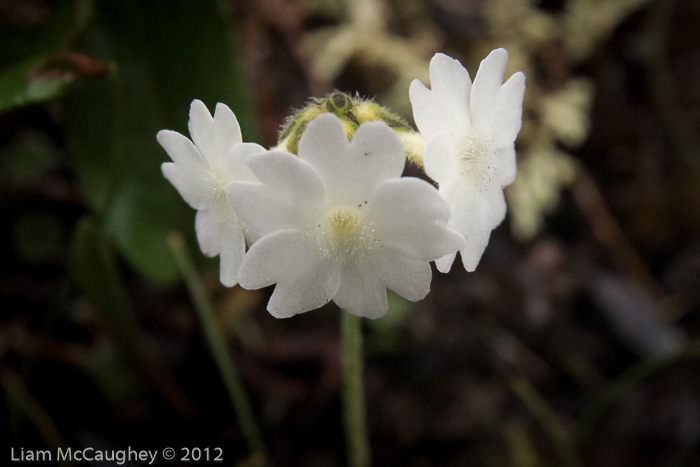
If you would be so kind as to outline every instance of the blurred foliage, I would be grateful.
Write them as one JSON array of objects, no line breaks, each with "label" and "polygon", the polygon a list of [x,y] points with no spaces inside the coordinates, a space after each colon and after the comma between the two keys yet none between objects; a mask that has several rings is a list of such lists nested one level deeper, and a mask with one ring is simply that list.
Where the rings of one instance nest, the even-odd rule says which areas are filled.
[{"label": "blurred foliage", "polygon": [[54,149],[51,143],[44,134],[36,131],[31,131],[18,137],[2,150],[4,156],[1,162],[0,180],[5,187],[12,188],[19,187],[38,177],[43,173],[50,169],[53,164],[52,153]]},{"label": "blurred foliage", "polygon": [[168,158],[154,140],[158,129],[169,128],[185,133],[189,103],[196,97],[212,106],[217,102],[225,102],[235,110],[246,138],[255,138],[255,126],[243,79],[234,54],[228,26],[219,3],[215,0],[194,3],[186,0],[166,2],[114,1],[64,0],[42,21],[24,28],[3,29],[4,43],[14,45],[3,49],[0,79],[0,112],[61,97],[70,89],[62,107],[68,152],[85,197],[105,228],[134,267],[151,279],[168,282],[177,276],[176,268],[166,244],[166,236],[174,229],[191,230],[192,216],[176,192],[161,176],[159,165]]},{"label": "blurred foliage", "polygon": [[73,81],[75,77],[68,73],[56,73],[53,77],[49,74],[43,75],[36,71],[41,62],[29,61],[18,65],[0,75],[0,112],[10,110],[14,108],[50,100],[61,97],[69,86]]},{"label": "blurred foliage", "polygon": [[[1,144],[1,204],[16,220],[9,228],[13,252],[4,258],[21,267],[52,267],[64,261],[68,249],[72,283],[76,284],[109,339],[98,341],[94,348],[75,348],[65,354],[90,376],[115,406],[143,395],[143,381],[185,417],[193,410],[167,371],[158,368],[144,348],[123,274],[122,259],[148,281],[168,282],[180,275],[165,240],[175,228],[192,232],[193,214],[160,173],[160,164],[169,159],[154,137],[159,129],[170,128],[186,134],[189,103],[197,97],[211,106],[224,101],[236,111],[246,139],[255,139],[256,129],[247,90],[235,52],[230,20],[218,0],[153,2],[125,1],[62,0],[53,5],[38,1],[0,3],[0,108],[6,127],[21,129]],[[80,192],[63,182],[56,183],[56,170],[63,170],[64,151]],[[34,192],[49,196],[60,209],[55,211],[42,205],[32,207]],[[54,119],[58,123],[47,130],[23,129],[25,116],[36,120],[38,114],[39,127]],[[11,210],[18,194],[30,208],[16,213]],[[42,411],[40,407],[29,414],[39,427],[52,424],[31,415]],[[47,102],[48,120],[35,106]],[[83,215],[79,222],[70,222],[76,211]]]},{"label": "blurred foliage", "polygon": [[43,102],[61,97],[80,72],[78,64],[65,53],[76,36],[84,25],[87,1],[82,0],[62,2],[46,20],[29,26],[17,27],[12,23],[0,29],[0,44],[4,44],[0,51],[0,112],[27,105]]},{"label": "blurred foliage", "polygon": [[[511,224],[513,233],[523,240],[532,239],[541,230],[545,218],[558,204],[560,190],[573,181],[575,169],[569,151],[580,147],[587,138],[590,125],[589,117],[594,91],[592,84],[585,78],[576,75],[576,65],[592,56],[605,38],[636,9],[646,2],[637,0],[614,2],[590,0],[575,0],[567,2],[563,10],[556,14],[544,13],[531,1],[510,2],[506,0],[492,1],[486,13],[492,36],[491,43],[503,45],[509,52],[512,70],[524,70],[527,77],[536,77],[538,56],[543,53],[549,55],[549,69],[545,70],[547,81],[528,79],[523,126],[517,145],[526,150],[519,153],[519,178],[505,191],[512,206]],[[564,50],[553,49],[552,44],[556,44]]]},{"label": "blurred foliage", "polygon": [[237,112],[246,138],[254,135],[250,110],[232,51],[228,31],[217,2],[213,0],[194,2],[183,0],[145,4],[137,0],[129,1],[97,1],[92,19],[77,46],[83,53],[109,65],[109,78],[88,81],[75,88],[65,103],[66,136],[68,148],[85,196],[127,258],[139,271],[154,279],[166,281],[176,277],[177,269],[167,247],[166,236],[175,229],[191,231],[192,215],[177,193],[161,175],[159,165],[168,158],[155,141],[157,131],[164,128],[175,129],[184,134],[190,100],[197,97],[212,107],[217,102],[226,102]]}]

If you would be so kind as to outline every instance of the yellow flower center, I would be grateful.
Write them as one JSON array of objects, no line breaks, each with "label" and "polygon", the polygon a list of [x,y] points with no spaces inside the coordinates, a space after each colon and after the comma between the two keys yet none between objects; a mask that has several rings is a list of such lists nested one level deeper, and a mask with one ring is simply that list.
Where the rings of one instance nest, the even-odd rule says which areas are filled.
[{"label": "yellow flower center", "polygon": [[485,188],[495,175],[496,163],[495,157],[496,151],[492,141],[472,135],[468,135],[458,140],[458,145],[457,149],[460,157],[460,179],[468,181],[468,183],[479,191]]},{"label": "yellow flower center", "polygon": [[356,256],[366,249],[371,240],[373,230],[368,227],[364,215],[360,209],[342,206],[333,208],[327,211],[318,226],[320,232],[319,239],[320,247],[325,254],[331,256],[339,261],[344,262]]}]

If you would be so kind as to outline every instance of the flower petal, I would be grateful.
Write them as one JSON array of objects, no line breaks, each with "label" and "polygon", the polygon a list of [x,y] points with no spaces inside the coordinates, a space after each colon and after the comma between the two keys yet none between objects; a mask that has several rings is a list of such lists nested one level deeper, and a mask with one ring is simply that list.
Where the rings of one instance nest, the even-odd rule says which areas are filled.
[{"label": "flower petal", "polygon": [[[408,223],[432,220],[448,221],[450,215],[450,209],[440,195],[437,189],[426,181],[413,177],[403,177],[384,181],[378,185],[372,198],[371,215],[374,220],[381,218],[387,219],[387,222],[400,222],[408,216]],[[392,216],[392,219],[384,216]]]},{"label": "flower petal", "polygon": [[184,170],[193,172],[207,170],[207,165],[205,160],[192,142],[184,136],[174,131],[168,130],[162,130],[157,133],[156,137],[161,146],[163,147],[173,161]]},{"label": "flower petal", "polygon": [[[278,283],[268,303],[267,309],[270,314],[277,318],[286,318],[319,308],[328,303],[337,290],[339,278],[339,272],[329,270],[316,270],[302,278]],[[329,276],[326,272],[333,272],[334,274]]]},{"label": "flower petal", "polygon": [[[466,246],[459,251],[464,269],[470,272],[474,272],[479,263],[489,241],[492,231],[488,229],[477,232],[469,232],[466,236]],[[440,272],[445,273],[449,273],[457,253],[450,253],[434,262]]]},{"label": "flower petal", "polygon": [[226,196],[235,213],[245,226],[261,236],[281,229],[308,229],[317,220],[325,206],[326,194],[324,183],[312,165],[289,153],[272,151],[248,157],[248,164],[260,182],[233,181],[225,187]]},{"label": "flower petal", "polygon": [[251,247],[245,257],[239,273],[239,283],[246,289],[259,289],[296,276],[303,275],[303,271],[313,268],[320,262],[320,255],[318,250],[302,231],[295,230],[284,230],[273,233],[262,238]]},{"label": "flower petal", "polygon": [[236,180],[256,181],[257,179],[247,164],[248,157],[254,154],[263,153],[267,151],[264,147],[254,143],[239,143],[232,146],[229,151],[227,157],[228,168],[230,173],[233,174]]},{"label": "flower petal", "polygon": [[252,182],[231,182],[225,189],[226,196],[236,215],[247,228],[258,236],[265,235],[279,230],[294,229],[303,229],[314,220],[305,215],[304,206],[298,204],[288,197],[284,197],[265,186]]},{"label": "flower petal", "polygon": [[522,117],[523,103],[525,88],[525,75],[521,72],[516,72],[503,84],[493,105],[496,113],[491,131],[494,136],[494,142],[497,148],[506,147],[514,142],[520,130],[522,123]]},{"label": "flower petal", "polygon": [[324,113],[319,115],[310,122],[300,139],[298,153],[300,158],[313,166],[330,186],[335,186],[327,177],[334,178],[339,166],[347,160],[350,147],[350,143],[340,120],[337,116],[329,113]]},{"label": "flower petal", "polygon": [[482,230],[491,228],[492,210],[488,200],[487,191],[480,191],[470,186],[459,186],[454,191],[444,193],[452,213],[448,226],[465,235],[472,230]]},{"label": "flower petal", "polygon": [[446,132],[442,132],[428,142],[425,149],[423,161],[426,174],[432,179],[440,185],[447,183],[454,178],[459,172],[459,157],[456,151],[452,136]]},{"label": "flower petal", "polygon": [[409,89],[409,97],[412,104],[414,119],[419,130],[428,140],[443,131],[452,131],[469,126],[470,120],[468,111],[471,82],[468,72],[459,62],[443,54],[437,54],[431,59],[430,70],[431,90],[428,90],[418,79],[412,82]]},{"label": "flower petal", "polygon": [[489,220],[492,229],[496,228],[505,218],[507,207],[505,197],[502,189],[494,187],[486,192],[491,213]]},{"label": "flower petal", "polygon": [[234,287],[238,282],[238,277],[239,271],[245,252],[245,241],[242,229],[233,226],[222,231],[220,250],[220,280],[223,285],[227,287]]},{"label": "flower petal", "polygon": [[411,83],[409,89],[409,97],[412,107],[413,116],[416,126],[427,141],[441,131],[445,131],[445,126],[442,120],[443,115],[437,105],[434,105],[432,92],[419,79],[414,79]]},{"label": "flower petal", "polygon": [[195,227],[197,238],[201,251],[207,256],[212,257],[217,255],[220,251],[223,229],[222,222],[216,212],[210,209],[197,210],[195,221]]},{"label": "flower petal", "polygon": [[226,156],[233,145],[242,142],[240,126],[235,116],[228,106],[221,103],[217,104],[213,119],[205,104],[198,100],[193,100],[190,107],[189,131],[193,141],[211,167],[220,167],[225,166]]},{"label": "flower petal", "polygon": [[361,125],[353,137],[352,143],[349,143],[341,122],[337,116],[327,113],[318,116],[310,122],[299,143],[299,157],[313,165],[324,180],[327,187],[333,187],[329,191],[330,201],[336,204],[352,205],[365,200],[376,184],[381,180],[401,176],[405,163],[405,157],[402,145],[393,131],[383,122],[369,122]]},{"label": "flower petal", "polygon": [[451,253],[435,261],[436,266],[439,271],[443,273],[448,273],[452,266],[456,257],[456,253]]},{"label": "flower petal", "polygon": [[316,168],[311,164],[300,158],[290,153],[274,151],[269,151],[261,154],[253,154],[247,158],[248,165],[261,184],[284,197],[294,198],[299,201],[324,199],[326,195],[326,188],[324,182]]},{"label": "flower petal", "polygon": [[436,189],[426,182],[417,178],[404,177],[406,178],[388,180],[380,184],[377,189],[370,208],[370,220],[375,230],[375,234],[383,246],[396,249],[411,257],[429,262],[451,252],[455,252],[463,246],[463,237],[445,226],[450,214],[448,207]]},{"label": "flower petal", "polygon": [[239,282],[243,288],[255,289],[278,283],[268,305],[268,311],[275,317],[287,317],[317,308],[331,300],[338,290],[340,279],[340,270],[338,265],[322,257],[314,239],[309,238],[304,232],[292,230],[274,232],[258,240],[250,249],[244,258],[239,273]]},{"label": "flower petal", "polygon": [[211,205],[212,190],[209,190],[207,184],[197,171],[193,172],[188,170],[177,163],[166,162],[161,165],[161,170],[164,176],[176,189],[187,203],[192,207],[196,209],[204,209]]},{"label": "flower petal", "polygon": [[473,83],[471,90],[471,110],[472,122],[475,127],[485,131],[489,131],[495,115],[496,109],[494,105],[503,82],[503,76],[508,56],[505,49],[500,48],[492,51],[481,63]]},{"label": "flower petal", "polygon": [[469,272],[473,272],[477,267],[489,241],[491,231],[488,229],[484,230],[471,232],[466,236],[467,240],[467,246],[460,251],[461,256],[464,268]]},{"label": "flower petal", "polygon": [[[431,60],[429,67],[430,74],[431,88],[435,98],[441,101],[444,105],[444,109],[451,114],[457,114],[462,113],[463,109],[469,108],[470,102],[470,94],[472,83],[468,71],[459,61],[441,53],[437,53]],[[470,123],[469,122],[454,122],[460,125]],[[469,114],[465,114],[467,118]]]},{"label": "flower petal", "polygon": [[338,306],[346,311],[361,317],[375,319],[384,315],[388,308],[386,289],[381,280],[362,262],[352,262],[342,267],[340,285],[333,299]]},{"label": "flower petal", "polygon": [[515,180],[517,169],[516,154],[514,145],[512,144],[501,149],[497,150],[496,158],[498,165],[498,173],[496,181],[501,187],[509,185]]},{"label": "flower petal", "polygon": [[[488,243],[491,230],[494,226],[492,222],[495,215],[490,204],[487,194],[479,191],[472,196],[463,196],[453,199],[451,205],[453,215],[448,225],[465,236],[466,244],[460,251],[465,269],[470,272],[474,271]],[[441,262],[438,266],[443,267],[445,263]]]},{"label": "flower petal", "polygon": [[400,177],[405,167],[405,154],[401,143],[394,131],[386,123],[377,121],[362,124],[353,137],[350,147],[350,167],[355,169],[342,175],[343,185],[346,190],[358,193],[369,193],[375,188],[377,184],[387,179]]},{"label": "flower petal", "polygon": [[432,276],[432,272],[429,263],[410,258],[401,252],[388,248],[377,251],[377,254],[372,256],[370,260],[377,276],[386,287],[405,298],[412,301],[416,301],[420,300],[426,296],[430,289],[430,283]]}]

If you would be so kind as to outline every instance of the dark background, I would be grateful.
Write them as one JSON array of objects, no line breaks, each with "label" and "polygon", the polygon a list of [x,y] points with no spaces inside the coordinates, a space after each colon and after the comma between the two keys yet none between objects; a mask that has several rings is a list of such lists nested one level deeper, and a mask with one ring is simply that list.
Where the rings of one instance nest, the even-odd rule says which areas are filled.
[{"label": "dark background", "polygon": [[339,387],[339,311],[333,305],[287,320],[275,320],[264,310],[269,292],[225,288],[218,283],[218,261],[204,259],[193,240],[193,212],[162,177],[158,165],[167,159],[154,134],[164,127],[185,133],[190,100],[228,103],[240,120],[245,140],[272,146],[284,117],[312,96],[320,97],[336,88],[370,97],[411,119],[407,86],[414,77],[427,82],[428,59],[439,50],[463,61],[473,77],[480,61],[493,47],[504,46],[511,53],[507,75],[522,69],[528,79],[523,128],[517,143],[520,175],[508,190],[509,218],[495,232],[476,273],[434,274],[431,294],[415,305],[392,295],[388,316],[365,325],[367,411],[375,466],[700,466],[700,28],[700,4],[696,1],[357,0],[168,1],[0,0],[0,428],[0,465],[9,464],[10,448],[53,449],[58,446],[106,448],[223,447],[226,465],[258,465],[249,453],[166,239],[171,230],[185,234],[276,465],[345,466]]}]

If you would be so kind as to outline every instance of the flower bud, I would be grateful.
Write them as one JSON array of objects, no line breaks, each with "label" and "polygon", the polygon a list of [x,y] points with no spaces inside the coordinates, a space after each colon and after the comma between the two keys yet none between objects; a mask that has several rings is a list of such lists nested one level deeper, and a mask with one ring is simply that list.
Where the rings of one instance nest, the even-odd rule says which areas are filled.
[{"label": "flower bud", "polygon": [[298,155],[298,143],[307,127],[309,122],[322,113],[331,113],[339,117],[348,140],[352,140],[355,133],[361,124],[370,121],[382,121],[395,131],[403,145],[407,158],[412,162],[422,167],[422,154],[425,142],[419,133],[414,131],[404,119],[387,109],[372,101],[335,90],[322,99],[312,98],[305,107],[286,119],[279,137],[278,144],[274,149],[290,152]]}]

